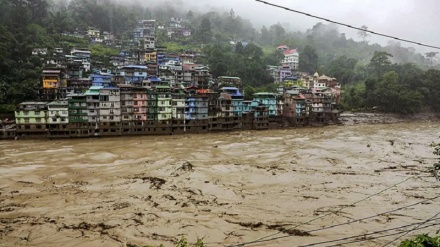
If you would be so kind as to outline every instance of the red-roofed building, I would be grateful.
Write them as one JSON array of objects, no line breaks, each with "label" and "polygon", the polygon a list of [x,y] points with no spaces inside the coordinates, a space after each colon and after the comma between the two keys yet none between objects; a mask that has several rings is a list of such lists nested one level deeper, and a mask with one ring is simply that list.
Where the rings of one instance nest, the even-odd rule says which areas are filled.
[{"label": "red-roofed building", "polygon": [[289,49],[290,48],[286,45],[281,45],[276,48],[278,51],[284,51]]},{"label": "red-roofed building", "polygon": [[282,64],[288,66],[293,70],[297,70],[298,69],[299,61],[299,55],[297,51],[297,49],[288,49],[283,52],[284,56],[284,59],[282,60]]}]

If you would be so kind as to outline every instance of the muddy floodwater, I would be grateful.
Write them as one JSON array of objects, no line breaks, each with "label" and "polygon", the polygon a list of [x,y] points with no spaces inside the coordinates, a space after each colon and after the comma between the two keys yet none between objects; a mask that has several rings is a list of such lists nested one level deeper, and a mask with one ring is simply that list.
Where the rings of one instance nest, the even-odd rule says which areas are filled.
[{"label": "muddy floodwater", "polygon": [[[0,246],[93,246],[158,245],[172,246],[183,235],[192,243],[201,237],[208,246],[227,246],[257,240],[261,241],[246,246],[298,246],[355,236],[417,223],[434,216],[440,209],[440,198],[428,200],[440,194],[440,184],[425,171],[437,160],[430,143],[440,141],[440,122],[403,123],[278,130],[171,136],[148,136],[70,140],[0,141]],[[331,242],[316,246],[329,246],[355,240],[362,241],[342,246],[380,246],[399,236],[376,237],[414,228],[414,225],[402,229],[335,242]],[[412,204],[412,206],[349,224],[345,223]],[[421,232],[434,233],[438,225],[409,233],[405,238]],[[424,225],[439,223],[439,219]],[[321,229],[338,224],[343,224],[332,228]],[[396,246],[398,241],[389,246]]]}]

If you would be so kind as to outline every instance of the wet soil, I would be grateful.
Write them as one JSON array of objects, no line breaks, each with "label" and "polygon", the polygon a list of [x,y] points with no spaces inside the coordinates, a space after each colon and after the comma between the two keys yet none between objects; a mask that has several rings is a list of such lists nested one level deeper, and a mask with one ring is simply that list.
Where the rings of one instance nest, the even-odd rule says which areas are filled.
[{"label": "wet soil", "polygon": [[[223,246],[255,240],[265,236],[285,237],[249,246],[295,246],[352,236],[418,222],[435,214],[440,209],[440,199],[429,201],[405,209],[359,222],[319,231],[314,230],[387,211],[439,195],[440,184],[426,171],[436,160],[429,145],[440,140],[440,123],[427,121],[369,125],[333,126],[315,128],[154,137],[150,136],[74,140],[38,141],[0,141],[0,246],[115,246],[157,244],[172,246],[182,236],[186,236],[191,243],[202,237],[209,246]],[[352,246],[380,246],[395,237],[364,241]],[[404,180],[406,181],[366,200],[361,200]],[[435,228],[423,229],[423,232],[434,232]]]}]

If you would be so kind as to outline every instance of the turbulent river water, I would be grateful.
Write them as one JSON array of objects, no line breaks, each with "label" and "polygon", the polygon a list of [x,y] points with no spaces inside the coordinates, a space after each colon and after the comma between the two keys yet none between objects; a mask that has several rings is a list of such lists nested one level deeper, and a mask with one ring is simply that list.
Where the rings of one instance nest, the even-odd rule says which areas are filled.
[{"label": "turbulent river water", "polygon": [[[321,246],[361,241],[343,246],[380,246],[399,236],[378,237],[413,228],[418,225],[370,235],[366,234],[421,222],[435,215],[440,210],[440,199],[428,199],[439,195],[440,184],[426,171],[436,160],[431,143],[440,140],[440,122],[413,122],[405,123],[330,127],[175,136],[147,136],[91,139],[39,141],[0,141],[0,246],[114,246],[160,244],[171,246],[184,235],[191,243],[202,237],[208,246],[224,246],[260,240],[247,246],[299,246],[361,235],[343,241],[326,243]],[[322,228],[400,208],[405,208],[360,221],[325,229]],[[405,238],[420,232],[434,232],[440,226],[434,226],[411,232]],[[389,246],[397,245],[398,240]]]}]

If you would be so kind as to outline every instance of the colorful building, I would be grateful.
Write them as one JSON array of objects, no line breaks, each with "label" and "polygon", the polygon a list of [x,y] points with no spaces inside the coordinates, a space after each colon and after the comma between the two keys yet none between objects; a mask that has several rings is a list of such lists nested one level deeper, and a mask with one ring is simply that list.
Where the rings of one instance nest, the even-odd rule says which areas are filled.
[{"label": "colorful building", "polygon": [[277,114],[277,95],[273,93],[263,92],[259,92],[261,93],[256,93],[252,96],[254,96],[254,99],[253,100],[261,104],[266,106],[268,109],[268,115],[269,117],[276,116]]},{"label": "colorful building", "polygon": [[41,102],[24,102],[19,104],[15,112],[15,118],[17,126],[16,130],[17,136],[25,136],[30,134],[35,135],[45,135],[47,132],[46,126],[47,120],[47,103]]},{"label": "colorful building", "polygon": [[133,119],[137,121],[146,121],[147,119],[147,98],[149,94],[147,94],[147,89],[143,87],[134,87],[132,88],[133,92]]},{"label": "colorful building", "polygon": [[[238,88],[234,87],[223,87],[219,90],[221,90],[221,95],[223,95],[223,97],[227,98],[231,100],[232,114],[234,116],[242,116],[243,110],[243,104],[244,96],[240,93]],[[224,96],[228,95],[230,96],[226,97]]]},{"label": "colorful building", "polygon": [[129,65],[122,67],[122,68],[118,73],[117,72],[114,78],[116,84],[128,84],[136,86],[141,86],[144,80],[146,80],[148,76],[147,70],[147,66],[137,65]]},{"label": "colorful building", "polygon": [[100,86],[107,87],[111,86],[112,82],[112,76],[109,74],[92,74],[91,77],[92,82],[92,86]]}]

